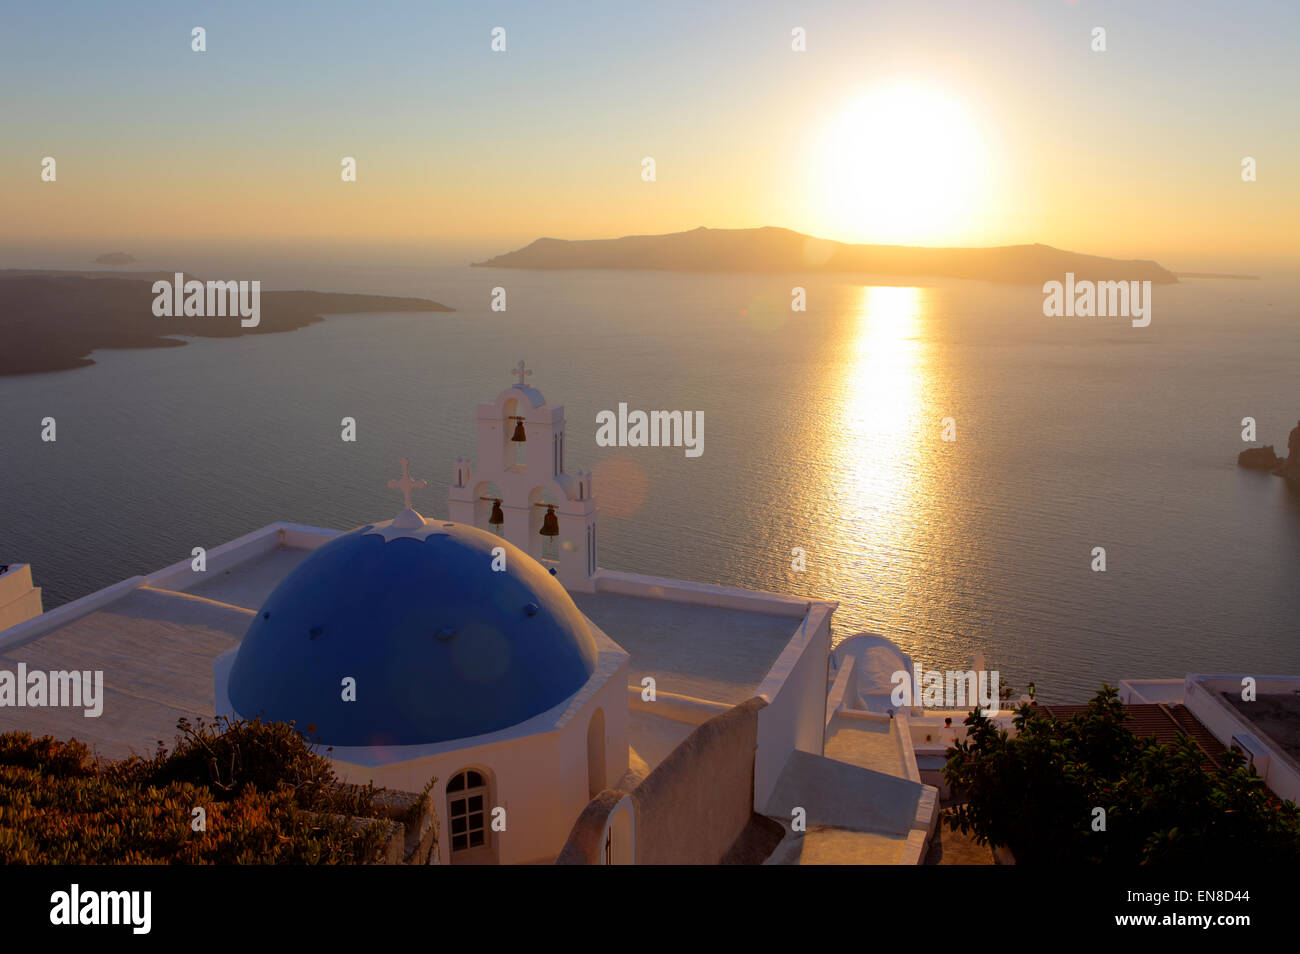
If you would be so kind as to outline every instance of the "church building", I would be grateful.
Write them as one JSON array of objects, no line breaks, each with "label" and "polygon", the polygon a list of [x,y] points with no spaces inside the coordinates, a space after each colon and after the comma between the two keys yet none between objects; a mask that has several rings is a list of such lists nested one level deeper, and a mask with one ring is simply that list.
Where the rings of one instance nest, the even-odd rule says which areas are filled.
[{"label": "church building", "polygon": [[0,710],[0,727],[81,739],[109,758],[146,753],[173,734],[176,719],[219,715],[293,722],[321,747],[344,780],[409,791],[430,790],[442,823],[435,864],[594,863],[919,863],[935,824],[935,788],[922,783],[904,718],[859,707],[873,675],[871,654],[853,639],[831,652],[833,602],[610,570],[599,565],[599,489],[588,472],[567,470],[564,407],[547,403],[520,361],[517,382],[478,406],[476,457],[454,461],[444,518],[423,516],[417,494],[428,489],[406,462],[388,487],[402,497],[397,516],[344,532],[280,521],[208,551],[201,571],[188,559],[41,613],[0,631],[0,657],[47,669],[103,670],[104,713],[94,720],[67,709]]}]

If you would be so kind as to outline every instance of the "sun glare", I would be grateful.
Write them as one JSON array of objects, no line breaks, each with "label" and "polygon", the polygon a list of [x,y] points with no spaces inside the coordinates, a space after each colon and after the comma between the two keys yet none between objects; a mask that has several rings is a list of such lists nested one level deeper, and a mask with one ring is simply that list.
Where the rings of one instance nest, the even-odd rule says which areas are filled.
[{"label": "sun glare", "polygon": [[955,98],[906,82],[872,90],[851,101],[827,126],[818,151],[817,189],[821,194],[821,217],[827,232],[846,241],[907,244],[939,244],[977,232],[981,215],[986,211],[989,188],[985,142],[967,109]]}]

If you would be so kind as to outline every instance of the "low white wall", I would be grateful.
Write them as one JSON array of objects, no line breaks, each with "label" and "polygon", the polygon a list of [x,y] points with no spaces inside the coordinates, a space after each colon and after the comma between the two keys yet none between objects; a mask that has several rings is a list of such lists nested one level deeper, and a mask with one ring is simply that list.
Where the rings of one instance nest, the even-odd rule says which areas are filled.
[{"label": "low white wall", "polygon": [[0,607],[17,599],[33,587],[29,564],[10,564],[5,572],[0,573]]},{"label": "low white wall", "polygon": [[901,855],[899,865],[923,865],[932,837],[938,824],[940,791],[934,786],[925,784],[918,801],[916,813],[913,822],[913,827],[909,834]]},{"label": "low white wall", "polygon": [[1120,702],[1126,705],[1135,704],[1182,704],[1184,696],[1185,679],[1152,679],[1150,680],[1120,680],[1118,687],[1118,697]]},{"label": "low white wall", "polygon": [[849,720],[885,724],[893,721],[893,717],[888,713],[844,707],[838,710],[836,714],[843,720]]},{"label": "low white wall", "polygon": [[[910,729],[912,742],[920,747],[926,744],[937,744],[940,740],[939,734],[943,731],[945,718],[951,718],[956,738],[966,738],[968,729],[963,723],[972,710],[964,709],[935,709],[912,707],[901,713]],[[1007,710],[998,710],[987,715],[1000,728],[1015,736],[1014,712]],[[931,737],[928,741],[926,735]]]},{"label": "low white wall", "polygon": [[905,709],[895,714],[895,730],[901,746],[905,771],[909,779],[918,783],[922,782],[917,756],[916,747],[913,742],[912,731],[912,721],[910,715]]},{"label": "low white wall", "polygon": [[189,587],[214,574],[226,571],[252,558],[282,547],[286,548],[312,550],[338,535],[339,531],[294,524],[276,523],[260,529],[206,551],[206,574],[195,573],[192,567],[192,557],[187,557],[146,577],[148,585],[182,592]]},{"label": "low white wall", "polygon": [[313,550],[336,537],[342,535],[344,531],[293,524],[278,524],[284,533],[282,545],[294,549]]},{"label": "low white wall", "polygon": [[826,699],[830,642],[830,620],[836,604],[812,603],[798,629],[755,693],[768,703],[758,714],[758,748],[755,765],[755,810],[760,811],[767,804],[791,752],[796,749],[818,755],[824,753]]},{"label": "low white wall", "polygon": [[682,603],[711,606],[797,618],[804,616],[810,600],[769,593],[759,593],[745,589],[684,581],[600,569],[593,578],[596,591],[646,598],[661,599]]},{"label": "low white wall", "polygon": [[41,589],[33,585],[30,564],[10,564],[6,571],[0,574],[0,631],[40,615],[42,611]]},{"label": "low white wall", "polygon": [[[1295,762],[1264,732],[1218,695],[1219,692],[1242,692],[1242,676],[1212,676],[1188,675],[1184,691],[1184,703],[1189,711],[1226,746],[1230,747],[1233,735],[1251,734],[1269,753],[1269,764],[1265,770],[1257,772],[1269,788],[1282,799],[1300,802],[1300,773]],[[1300,690],[1300,677],[1256,677],[1256,695],[1275,694],[1290,694]]]},{"label": "low white wall", "polygon": [[642,698],[643,688],[631,684],[627,689],[627,709],[645,711],[664,718],[692,725],[698,725],[732,708],[729,704],[717,702],[669,692],[657,691],[653,702]]},{"label": "low white wall", "polygon": [[43,610],[41,592],[39,588],[33,587],[21,596],[0,607],[0,632],[40,615]]},{"label": "low white wall", "polygon": [[146,582],[144,577],[136,576],[48,611],[0,632],[0,651],[6,651],[31,641],[82,616],[100,609],[127,595]]},{"label": "low white wall", "polygon": [[837,711],[844,709],[846,697],[850,702],[856,701],[856,692],[854,688],[856,681],[856,657],[850,656],[844,660],[836,674],[827,695],[825,723],[828,728]]},{"label": "low white wall", "polygon": [[[182,592],[199,581],[200,576],[192,570],[192,558],[187,558],[146,576],[135,576],[8,627],[0,626],[0,651],[24,644],[80,617],[104,608],[142,585]],[[282,522],[264,527],[207,551],[206,560],[208,574],[228,570],[249,559],[282,546],[299,549],[314,549],[338,535],[340,531]]]}]

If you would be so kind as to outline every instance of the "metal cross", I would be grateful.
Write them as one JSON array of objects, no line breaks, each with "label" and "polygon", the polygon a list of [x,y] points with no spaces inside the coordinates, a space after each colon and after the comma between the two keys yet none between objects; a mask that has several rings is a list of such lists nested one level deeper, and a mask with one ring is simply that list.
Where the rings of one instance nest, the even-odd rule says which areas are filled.
[{"label": "metal cross", "polygon": [[388,488],[403,491],[406,510],[412,509],[411,500],[411,492],[415,489],[424,489],[427,485],[427,480],[413,480],[409,473],[409,459],[401,458],[402,474],[401,479],[392,479],[388,481]]},{"label": "metal cross", "polygon": [[531,376],[534,372],[526,368],[525,363],[522,359],[511,373],[519,377],[519,386],[523,387],[526,386],[525,381],[526,376]]}]

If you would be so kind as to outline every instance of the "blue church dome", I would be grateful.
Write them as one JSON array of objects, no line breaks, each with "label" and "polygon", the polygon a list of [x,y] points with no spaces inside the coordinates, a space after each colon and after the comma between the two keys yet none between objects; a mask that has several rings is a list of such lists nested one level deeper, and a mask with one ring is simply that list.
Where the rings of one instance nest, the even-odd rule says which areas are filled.
[{"label": "blue church dome", "polygon": [[[464,524],[424,521],[408,509],[419,529],[398,530],[402,520],[359,528],[320,546],[276,587],[248,629],[231,668],[227,695],[240,717],[292,722],[322,743],[335,746],[374,746],[436,743],[495,731],[522,722],[560,703],[584,685],[594,670],[598,650],[586,620],[561,584],[540,563],[500,537]],[[506,550],[506,570],[493,571],[493,547]],[[355,701],[345,701],[345,679],[355,679]]]}]

